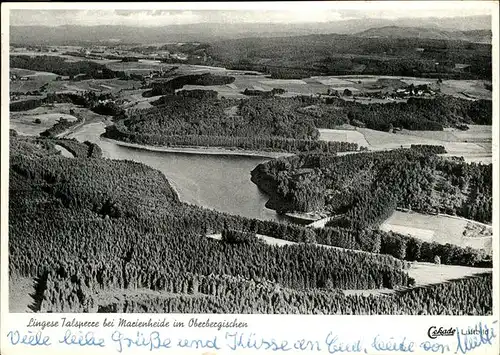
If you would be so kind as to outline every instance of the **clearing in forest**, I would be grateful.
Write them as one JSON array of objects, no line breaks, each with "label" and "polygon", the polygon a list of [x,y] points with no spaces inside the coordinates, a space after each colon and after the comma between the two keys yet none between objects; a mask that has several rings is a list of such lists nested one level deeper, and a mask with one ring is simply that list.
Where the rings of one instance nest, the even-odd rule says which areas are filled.
[{"label": "clearing in forest", "polygon": [[16,130],[19,134],[26,135],[37,135],[51,127],[61,118],[65,119],[71,122],[78,120],[75,116],[65,113],[51,111],[53,112],[42,114],[31,114],[31,110],[22,112],[10,113],[10,128]]},{"label": "clearing in forest", "polygon": [[338,141],[356,143],[360,147],[368,147],[370,146],[363,134],[355,130],[326,129],[318,129],[320,135],[319,139],[326,141]]},{"label": "clearing in forest", "polygon": [[444,244],[448,243],[464,247],[471,247],[475,249],[484,249],[487,253],[491,253],[492,249],[492,227],[481,223],[453,216],[437,215],[428,215],[415,212],[408,213],[408,212],[395,211],[388,219],[381,224],[380,229],[386,231],[391,231],[412,236],[428,242],[434,241],[440,244]]}]

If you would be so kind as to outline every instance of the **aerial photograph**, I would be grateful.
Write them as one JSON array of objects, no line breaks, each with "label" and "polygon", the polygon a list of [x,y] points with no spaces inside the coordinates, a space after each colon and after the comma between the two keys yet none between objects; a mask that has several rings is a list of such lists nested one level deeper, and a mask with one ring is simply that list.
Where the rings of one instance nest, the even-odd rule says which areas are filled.
[{"label": "aerial photograph", "polygon": [[11,9],[9,13],[8,82],[9,111],[8,242],[9,312],[14,313],[153,313],[365,315],[492,315],[493,306],[493,252],[499,236],[493,237],[493,135],[492,26],[491,7],[453,7],[434,11],[374,4],[366,8],[282,10],[213,10]]}]

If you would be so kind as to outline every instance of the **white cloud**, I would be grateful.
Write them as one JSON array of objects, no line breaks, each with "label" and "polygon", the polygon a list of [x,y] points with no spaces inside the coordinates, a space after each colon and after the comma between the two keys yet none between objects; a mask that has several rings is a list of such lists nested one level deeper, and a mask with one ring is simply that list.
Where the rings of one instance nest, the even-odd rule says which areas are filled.
[{"label": "white cloud", "polygon": [[186,24],[204,22],[203,16],[197,15],[190,11],[179,11],[156,15],[151,11],[135,11],[125,16],[108,10],[80,10],[70,11],[48,10],[39,11],[31,10],[20,10],[11,12],[11,25],[46,25],[50,26],[71,25],[120,25],[143,26],[158,26],[165,25]]},{"label": "white cloud", "polygon": [[334,11],[325,11],[312,8],[288,11],[169,11],[156,11],[152,10],[136,11],[82,10],[66,11],[54,10],[12,10],[11,15],[11,25],[46,25],[50,26],[69,25],[120,25],[143,26],[156,26],[199,23],[203,22],[232,23],[259,23],[264,22],[281,23],[325,22],[343,19],[341,15]]},{"label": "white cloud", "polygon": [[[110,25],[155,26],[209,22],[216,23],[289,23],[324,22],[355,18],[379,18],[392,19],[408,17],[416,18],[423,17],[447,17],[481,15],[491,14],[492,7],[490,2],[482,1],[443,1],[421,2],[417,1],[397,2],[386,1],[380,2],[371,1],[361,2],[315,2],[305,3],[297,2],[293,3],[279,2],[260,3],[244,2],[239,4],[233,3],[188,3],[178,4],[158,3],[142,4],[138,3],[130,4],[113,3],[114,10],[110,10],[101,3],[91,4],[94,9],[86,9],[82,3],[64,4],[65,10],[56,9],[54,2],[41,4],[31,3],[29,10],[11,10],[10,20],[12,25],[46,25],[50,26],[67,25]],[[179,6],[183,6],[185,10],[179,10]],[[134,9],[129,7],[133,5]]]}]

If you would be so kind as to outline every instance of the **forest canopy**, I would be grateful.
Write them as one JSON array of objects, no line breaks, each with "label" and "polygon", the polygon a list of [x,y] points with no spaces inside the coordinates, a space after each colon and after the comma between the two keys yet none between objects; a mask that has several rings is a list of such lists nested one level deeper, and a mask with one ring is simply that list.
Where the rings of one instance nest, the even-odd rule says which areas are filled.
[{"label": "forest canopy", "polygon": [[37,56],[15,55],[10,57],[10,67],[30,70],[50,72],[64,76],[68,76],[71,78],[81,74],[85,77],[79,79],[107,79],[126,76],[123,72],[114,71],[101,64],[91,61],[68,62],[65,58],[56,56]]},{"label": "forest canopy", "polygon": [[[72,158],[62,157],[53,144],[63,144],[77,152],[84,148],[73,141],[16,136],[12,131],[9,182],[9,219],[10,277],[35,277],[36,285],[34,311],[51,312],[133,312],[156,311],[205,312],[237,311],[243,313],[260,312],[279,313],[286,312],[368,314],[400,314],[412,309],[420,314],[433,314],[445,308],[451,313],[484,314],[491,312],[491,279],[489,275],[426,288],[415,288],[390,298],[362,298],[344,295],[342,291],[354,289],[403,288],[414,285],[414,280],[408,276],[406,260],[433,260],[437,254],[444,264],[484,265],[492,263],[475,250],[425,243],[393,233],[327,227],[316,230],[296,225],[249,219],[208,210],[180,202],[175,192],[160,172],[139,163],[104,159],[77,154]],[[142,294],[142,290],[163,291],[176,297],[131,296],[128,300],[104,300],[97,295],[103,291],[127,290],[131,294]],[[274,246],[254,240],[256,234],[294,241],[294,245]],[[433,305],[427,303],[438,292],[448,292],[454,296]],[[456,295],[467,293],[460,301],[474,302],[475,308],[457,304]],[[315,245],[315,243],[370,251],[366,253]],[[205,235],[222,232],[223,241],[212,240]],[[328,159],[319,165],[333,163]]]},{"label": "forest canopy", "polygon": [[[303,78],[315,75],[345,75],[360,74],[447,78],[452,79],[486,79],[491,80],[492,70],[491,54],[492,48],[491,44],[487,44],[420,38],[365,38],[351,35],[337,34],[316,34],[304,36],[263,38],[247,38],[219,41],[212,44],[206,51],[218,63],[227,68],[245,70],[255,70],[267,73],[276,78]],[[468,72],[456,71],[455,63],[466,63],[470,65]],[[414,51],[417,48],[423,48],[421,52]]]},{"label": "forest canopy", "polygon": [[395,208],[399,207],[425,213],[444,213],[457,215],[482,222],[492,222],[492,165],[469,163],[444,159],[434,154],[437,149],[424,146],[415,146],[411,149],[400,149],[391,151],[353,154],[338,156],[326,154],[307,154],[276,159],[261,164],[252,171],[252,180],[272,197],[267,206],[285,211],[325,211],[330,215],[336,216],[328,225],[350,228],[377,227],[380,223],[391,215]]},{"label": "forest canopy", "polygon": [[193,92],[182,90],[174,94],[165,95],[151,103],[156,107],[132,111],[126,117],[116,120],[114,125],[106,128],[106,137],[141,144],[172,146],[213,146],[245,149],[283,151],[290,152],[337,152],[358,150],[356,143],[320,141],[318,128],[334,128],[343,124],[366,127],[377,130],[388,131],[395,127],[417,130],[442,130],[446,127],[460,127],[466,124],[491,124],[492,110],[491,101],[484,100],[472,101],[443,96],[433,99],[411,99],[404,103],[372,104],[368,105],[336,99],[326,100],[303,96],[291,98],[258,96],[240,100],[234,99],[217,98],[214,91],[197,90]]},{"label": "forest canopy", "polygon": [[319,134],[311,118],[305,118],[294,110],[287,99],[275,98],[271,102],[267,99],[258,97],[247,100],[215,99],[213,95],[187,94],[182,90],[180,95],[166,95],[153,102],[154,108],[139,110],[120,120],[116,120],[114,125],[106,128],[106,137],[141,144],[176,146],[213,146],[246,149],[296,152],[312,151],[333,152],[358,150],[356,143],[341,142],[328,142],[318,140]]}]

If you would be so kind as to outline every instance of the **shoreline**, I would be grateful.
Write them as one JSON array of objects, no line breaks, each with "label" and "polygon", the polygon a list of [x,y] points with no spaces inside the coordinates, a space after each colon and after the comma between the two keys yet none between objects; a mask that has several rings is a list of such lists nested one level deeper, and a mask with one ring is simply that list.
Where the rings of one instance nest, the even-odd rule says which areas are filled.
[{"label": "shoreline", "polygon": [[134,143],[125,142],[100,136],[101,140],[125,147],[157,152],[174,153],[196,154],[203,155],[225,155],[242,156],[264,158],[276,158],[295,155],[293,153],[281,152],[271,152],[236,149],[231,149],[219,147],[181,147],[153,146]]}]

